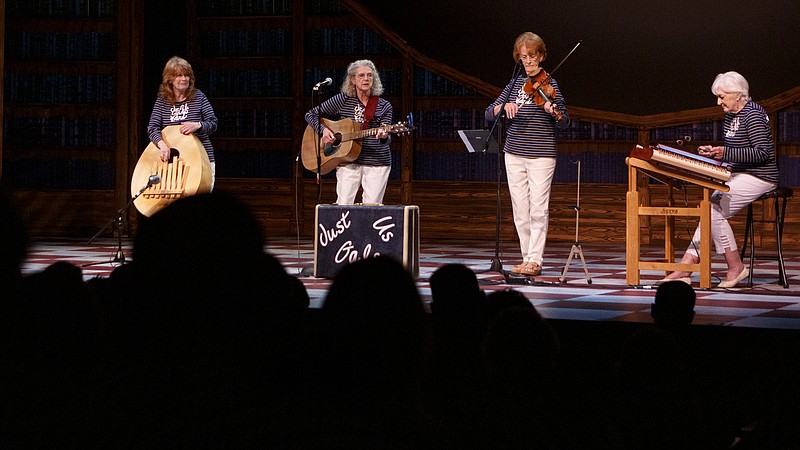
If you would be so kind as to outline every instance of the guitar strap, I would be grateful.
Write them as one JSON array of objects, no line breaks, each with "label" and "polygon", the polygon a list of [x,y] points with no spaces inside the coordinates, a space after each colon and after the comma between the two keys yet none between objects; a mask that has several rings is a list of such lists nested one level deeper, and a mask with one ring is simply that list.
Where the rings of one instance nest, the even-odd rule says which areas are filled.
[{"label": "guitar strap", "polygon": [[370,122],[374,116],[377,106],[379,97],[375,96],[371,96],[368,101],[364,113],[364,119],[363,128],[368,128]]}]

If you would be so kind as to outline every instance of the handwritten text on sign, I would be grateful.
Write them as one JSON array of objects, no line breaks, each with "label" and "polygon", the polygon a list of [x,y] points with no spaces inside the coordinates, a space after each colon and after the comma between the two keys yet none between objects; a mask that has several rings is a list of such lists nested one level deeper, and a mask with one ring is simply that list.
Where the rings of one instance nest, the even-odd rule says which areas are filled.
[{"label": "handwritten text on sign", "polygon": [[407,233],[405,223],[406,217],[405,206],[319,205],[317,211],[317,242],[316,248],[317,276],[325,276],[335,273],[340,266],[366,258],[381,255],[390,256],[402,261],[404,253],[404,234]]},{"label": "handwritten text on sign", "polygon": [[[360,250],[353,238],[348,238],[348,231],[354,223],[349,217],[352,211],[342,211],[337,221],[329,228],[320,221],[319,228],[318,245],[322,248],[340,246],[335,252],[333,260],[336,265],[345,262],[353,262],[361,258],[366,258],[372,256],[377,256],[382,253],[378,250],[373,251],[373,243],[369,236],[358,236],[362,238],[366,238]],[[385,243],[389,243],[395,235],[392,229],[397,226],[393,221],[393,217],[390,215],[381,217],[371,223],[371,227],[374,237]]]}]

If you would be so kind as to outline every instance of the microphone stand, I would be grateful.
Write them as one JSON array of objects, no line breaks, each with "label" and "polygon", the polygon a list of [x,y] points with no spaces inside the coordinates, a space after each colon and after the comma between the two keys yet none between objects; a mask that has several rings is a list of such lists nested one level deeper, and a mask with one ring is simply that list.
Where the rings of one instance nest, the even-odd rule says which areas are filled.
[{"label": "microphone stand", "polygon": [[312,108],[314,103],[314,93],[317,93],[317,98],[316,113],[318,126],[320,127],[316,134],[317,139],[316,142],[316,163],[317,161],[316,170],[317,196],[316,205],[321,203],[322,182],[321,177],[321,138],[323,127],[321,120],[321,116],[320,107],[321,103],[320,98],[320,88],[315,86],[312,90]]},{"label": "microphone stand", "polygon": [[130,207],[133,203],[141,194],[155,183],[155,181],[152,176],[146,185],[139,190],[127,203],[124,207],[118,209],[116,215],[109,220],[92,238],[87,241],[87,244],[91,244],[110,227],[112,223],[117,223],[117,238],[118,236],[117,249],[114,258],[108,261],[88,263],[80,266],[87,267],[95,265],[119,263],[121,265],[127,262],[122,248],[123,218]]},{"label": "microphone stand", "polygon": [[[501,273],[508,282],[508,276],[503,268],[503,264],[500,258],[500,232],[501,210],[501,167],[503,150],[502,133],[498,131],[498,145],[496,169],[496,212],[495,235],[495,255],[491,263],[490,267],[486,272],[493,271]],[[510,98],[511,90],[510,88],[502,100],[500,110],[496,116],[484,140],[485,144],[484,153],[488,150],[490,139],[496,128],[501,118],[505,117],[505,111],[504,107]],[[515,64],[513,75],[508,85],[512,86],[519,74],[522,67],[519,60]]]},{"label": "microphone stand", "polygon": [[[316,109],[316,116],[318,125],[320,129],[316,130],[316,173],[317,195],[316,205],[321,204],[321,195],[322,189],[321,180],[321,139],[323,124],[322,126],[320,108],[321,102],[319,98],[319,93],[320,87],[316,86],[312,89],[312,109]],[[298,275],[298,276],[309,277],[314,276],[314,265],[302,267]],[[314,94],[317,93],[317,103],[314,107]]]}]

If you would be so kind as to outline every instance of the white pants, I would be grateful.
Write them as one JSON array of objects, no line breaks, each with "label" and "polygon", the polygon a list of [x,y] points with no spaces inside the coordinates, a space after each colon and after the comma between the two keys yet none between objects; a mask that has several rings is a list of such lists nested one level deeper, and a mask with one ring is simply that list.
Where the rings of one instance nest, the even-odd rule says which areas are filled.
[{"label": "white pants", "polygon": [[[734,173],[727,183],[730,189],[728,192],[714,191],[711,197],[711,235],[717,254],[723,254],[727,248],[732,251],[737,251],[736,240],[728,220],[763,194],[774,189],[776,185],[746,173]],[[700,243],[700,228],[698,225],[687,252],[697,257]]]},{"label": "white pants", "polygon": [[549,217],[549,202],[552,182],[555,170],[556,158],[524,158],[505,153],[505,163],[515,225],[519,239],[523,262],[534,262],[541,265],[547,236]]},{"label": "white pants", "polygon": [[337,184],[336,190],[337,194],[337,204],[342,205],[353,205],[359,187],[363,187],[362,199],[362,203],[368,204],[372,203],[377,204],[383,203],[383,199],[388,182],[391,166],[366,166],[358,164],[339,165],[336,170]]},{"label": "white pants", "polygon": [[213,191],[214,186],[215,182],[215,162],[211,162],[210,165],[212,180],[211,178],[211,182],[210,191],[209,192]]}]

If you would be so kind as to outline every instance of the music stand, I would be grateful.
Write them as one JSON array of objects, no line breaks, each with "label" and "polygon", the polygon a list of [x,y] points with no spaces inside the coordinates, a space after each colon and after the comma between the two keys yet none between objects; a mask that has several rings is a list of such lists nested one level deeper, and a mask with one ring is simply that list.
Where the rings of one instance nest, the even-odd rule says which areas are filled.
[{"label": "music stand", "polygon": [[475,130],[457,130],[457,133],[465,145],[469,153],[478,154],[497,154],[496,187],[496,207],[495,240],[495,254],[489,269],[477,272],[479,273],[490,272],[497,272],[504,276],[504,283],[511,284],[517,284],[514,277],[510,276],[503,268],[502,262],[500,258],[500,231],[501,209],[501,175],[502,153],[498,142],[491,130],[481,129]]},{"label": "music stand", "polygon": [[480,129],[476,130],[458,130],[457,132],[459,136],[464,143],[469,153],[497,153],[499,150],[499,146],[497,141],[493,135],[489,135],[487,144],[487,134],[488,130]]}]

